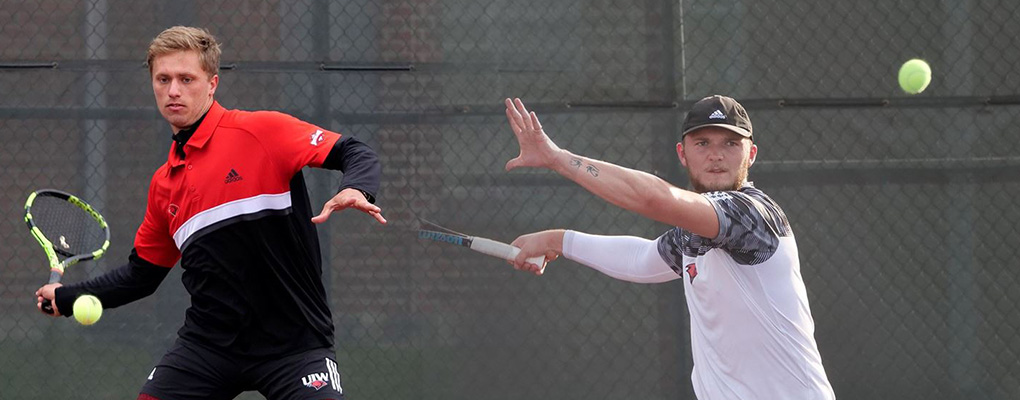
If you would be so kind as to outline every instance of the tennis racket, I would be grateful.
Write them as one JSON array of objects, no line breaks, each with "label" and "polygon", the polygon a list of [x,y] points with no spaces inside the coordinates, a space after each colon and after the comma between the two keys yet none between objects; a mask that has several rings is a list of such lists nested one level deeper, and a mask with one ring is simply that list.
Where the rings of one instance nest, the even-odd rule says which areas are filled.
[{"label": "tennis racket", "polygon": [[[419,225],[417,232],[419,239],[428,240],[466,247],[477,252],[501,259],[511,261],[515,259],[521,250],[509,244],[485,238],[463,234],[446,228],[419,217],[418,221]],[[529,262],[544,268],[545,259],[544,255],[526,259]]]},{"label": "tennis racket", "polygon": [[[48,283],[56,283],[60,281],[66,268],[79,262],[101,258],[109,246],[110,234],[104,218],[89,205],[77,197],[62,191],[50,189],[42,189],[30,194],[25,205],[25,221],[31,234],[41,246],[48,260],[51,273]],[[42,307],[44,312],[53,314],[52,303],[48,299],[43,301]]]}]

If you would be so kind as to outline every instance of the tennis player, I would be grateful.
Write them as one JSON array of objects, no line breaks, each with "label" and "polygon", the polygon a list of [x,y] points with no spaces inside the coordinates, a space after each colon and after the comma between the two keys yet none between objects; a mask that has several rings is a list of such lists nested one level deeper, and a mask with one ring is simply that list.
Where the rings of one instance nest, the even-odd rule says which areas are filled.
[{"label": "tennis player", "polygon": [[693,368],[691,379],[698,399],[834,399],[834,394],[826,376],[814,337],[814,325],[801,275],[796,240],[782,208],[747,180],[748,170],[757,156],[750,119],[741,104],[726,96],[710,96],[694,104],[683,122],[681,137],[676,149],[680,162],[688,170],[692,191],[677,188],[653,175],[570,153],[560,148],[547,136],[534,112],[529,113],[521,101],[506,99],[506,113],[520,146],[520,155],[507,163],[506,168],[533,167],[551,169],[611,203],[675,227],[654,240],[625,236],[598,236],[567,230],[551,230],[520,236],[512,244],[523,249],[514,262],[515,268],[541,274],[544,267],[525,262],[526,258],[545,254],[548,261],[561,255],[621,280],[642,283],[656,283],[682,279],[690,316]]},{"label": "tennis player", "polygon": [[[156,104],[174,134],[167,161],[152,176],[144,219],[136,234],[134,247],[127,264],[86,282],[70,285],[48,284],[37,291],[38,300],[51,299],[57,315],[71,316],[73,300],[85,292],[97,296],[107,309],[117,307],[152,294],[178,260],[184,270],[182,280],[192,299],[176,341],[151,372],[145,370],[139,399],[230,399],[245,391],[257,391],[270,399],[343,399],[341,378],[334,351],[334,328],[323,282],[320,249],[314,224],[326,221],[332,212],[349,208],[360,210],[385,223],[380,208],[372,204],[379,185],[381,169],[376,153],[363,143],[278,112],[227,110],[214,99],[219,79],[220,45],[207,30],[189,27],[174,27],[161,32],[150,44],[147,58]],[[301,170],[306,166],[344,171],[343,183],[317,216],[313,214]]]}]

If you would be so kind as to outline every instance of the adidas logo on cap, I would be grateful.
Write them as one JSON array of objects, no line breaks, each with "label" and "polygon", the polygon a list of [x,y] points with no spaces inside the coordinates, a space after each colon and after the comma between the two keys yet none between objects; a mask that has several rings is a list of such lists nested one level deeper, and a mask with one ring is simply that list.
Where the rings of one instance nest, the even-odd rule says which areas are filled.
[{"label": "adidas logo on cap", "polygon": [[709,115],[709,119],[721,119],[725,120],[726,116],[722,113],[722,111],[717,109],[712,113]]}]

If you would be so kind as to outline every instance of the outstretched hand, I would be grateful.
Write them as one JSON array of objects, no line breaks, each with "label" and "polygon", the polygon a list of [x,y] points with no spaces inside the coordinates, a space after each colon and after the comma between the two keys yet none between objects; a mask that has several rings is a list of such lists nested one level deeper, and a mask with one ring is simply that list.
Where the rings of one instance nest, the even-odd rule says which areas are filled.
[{"label": "outstretched hand", "polygon": [[343,210],[349,208],[357,209],[370,215],[383,224],[387,223],[386,219],[381,215],[381,208],[369,202],[361,191],[353,188],[345,188],[332,198],[326,202],[321,213],[310,220],[317,224],[322,223],[328,220],[332,212]]},{"label": "outstretched hand", "polygon": [[507,171],[520,167],[538,167],[551,168],[557,155],[561,150],[544,132],[536,114],[527,110],[519,97],[512,100],[508,98],[505,101],[507,118],[519,144],[520,154],[515,158],[507,162],[506,167]]}]

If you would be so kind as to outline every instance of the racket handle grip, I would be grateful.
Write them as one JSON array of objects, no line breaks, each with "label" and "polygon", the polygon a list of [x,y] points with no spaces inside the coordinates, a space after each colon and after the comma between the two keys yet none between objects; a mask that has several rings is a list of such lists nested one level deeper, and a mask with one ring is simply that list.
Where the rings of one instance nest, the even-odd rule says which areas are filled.
[{"label": "racket handle grip", "polygon": [[[535,257],[527,258],[526,261],[536,265],[540,268],[544,269],[545,265],[545,255],[541,255]],[[516,258],[520,251],[520,249],[515,247],[511,246],[514,250],[511,256],[511,260]]]},{"label": "racket handle grip", "polygon": [[48,299],[43,299],[41,307],[43,312],[44,312],[51,315],[55,313],[54,312],[51,301]]},{"label": "racket handle grip", "polygon": [[[55,268],[51,270],[51,274],[49,279],[48,284],[56,283],[60,281],[62,277],[62,271]],[[50,315],[54,314],[54,311],[51,300],[47,299],[44,299],[41,304],[42,311]]]},{"label": "racket handle grip", "polygon": [[[514,246],[500,242],[488,239],[474,237],[470,249],[495,257],[510,261],[514,260],[520,252],[520,249]],[[542,255],[527,259],[527,262],[532,263],[540,267],[544,267],[545,257]]]}]

